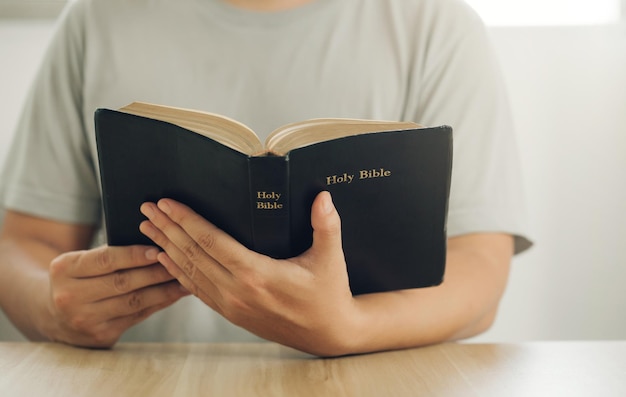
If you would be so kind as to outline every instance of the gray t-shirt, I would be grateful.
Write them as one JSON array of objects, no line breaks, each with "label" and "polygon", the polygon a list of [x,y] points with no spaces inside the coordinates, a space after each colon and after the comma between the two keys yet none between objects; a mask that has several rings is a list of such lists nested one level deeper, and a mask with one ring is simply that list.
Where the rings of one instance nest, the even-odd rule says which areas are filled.
[{"label": "gray t-shirt", "polygon": [[[424,125],[450,124],[454,129],[454,162],[448,221],[448,236],[477,232],[505,232],[516,236],[516,253],[528,248],[518,156],[508,104],[501,75],[483,24],[468,6],[457,0],[318,0],[298,8],[271,14],[240,10],[218,0],[79,0],[72,2],[58,22],[56,32],[30,92],[0,182],[0,206],[64,222],[100,224],[102,219],[93,118],[94,110],[99,107],[117,108],[134,101],[152,102],[225,114],[248,125],[263,138],[273,129],[290,122],[319,117],[341,117],[416,121]],[[186,298],[127,332],[124,340],[151,340],[212,341],[245,340],[253,337],[222,319],[196,299]]]}]

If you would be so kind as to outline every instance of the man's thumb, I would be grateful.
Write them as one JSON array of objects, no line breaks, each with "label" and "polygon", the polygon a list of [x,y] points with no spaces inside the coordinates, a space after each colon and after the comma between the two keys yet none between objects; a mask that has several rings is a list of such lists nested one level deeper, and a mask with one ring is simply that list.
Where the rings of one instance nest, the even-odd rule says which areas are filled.
[{"label": "man's thumb", "polygon": [[[331,195],[327,190],[319,193],[313,203],[311,213],[311,222],[313,229],[313,241],[312,250],[316,256],[329,256],[341,255],[343,258],[343,253],[341,239],[341,221],[338,213],[333,203]],[[327,258],[331,260],[336,258]]]}]

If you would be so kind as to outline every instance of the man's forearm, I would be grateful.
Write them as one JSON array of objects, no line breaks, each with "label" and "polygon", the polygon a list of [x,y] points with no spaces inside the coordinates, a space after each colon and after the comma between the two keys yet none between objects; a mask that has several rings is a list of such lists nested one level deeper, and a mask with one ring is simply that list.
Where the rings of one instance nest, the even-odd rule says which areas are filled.
[{"label": "man's forearm", "polygon": [[49,279],[47,266],[50,261],[60,253],[52,248],[41,243],[18,241],[4,238],[0,242],[0,270],[2,274],[0,278],[0,306],[16,327],[28,338],[32,340],[47,340],[43,330],[44,324],[49,324],[49,314],[46,309],[47,296],[49,292]]},{"label": "man's forearm", "polygon": [[7,210],[0,231],[0,306],[17,328],[27,337],[33,340],[48,340],[55,325],[50,308],[50,286],[49,267],[52,260],[62,253],[86,248],[92,239],[94,232],[93,226],[68,224],[40,218],[17,212]]},{"label": "man's forearm", "polygon": [[445,279],[440,286],[428,288],[398,291],[357,297],[360,315],[357,323],[360,329],[354,342],[358,344],[352,350],[364,352],[411,347],[470,337],[485,331],[493,322],[498,305],[506,285],[513,248],[512,237],[506,235],[484,234],[476,234],[450,239],[448,250]]}]

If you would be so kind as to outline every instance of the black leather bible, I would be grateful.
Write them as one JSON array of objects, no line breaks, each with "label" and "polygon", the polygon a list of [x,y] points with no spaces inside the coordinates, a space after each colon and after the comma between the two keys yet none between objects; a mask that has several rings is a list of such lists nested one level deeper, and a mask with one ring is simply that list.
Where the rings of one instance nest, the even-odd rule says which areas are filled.
[{"label": "black leather bible", "polygon": [[148,104],[135,103],[119,110],[99,109],[94,114],[107,237],[109,245],[154,244],[139,232],[139,224],[144,218],[139,209],[141,203],[167,197],[184,203],[252,250],[277,258],[288,258],[304,252],[312,243],[310,208],[315,197],[322,189],[330,192],[342,221],[342,237],[352,294],[359,294],[434,286],[442,283],[446,257],[446,223],[452,159],[452,129],[448,126],[422,127],[415,124],[339,119],[314,120],[290,125],[271,135],[265,146],[244,136],[254,134],[240,123],[217,115]]}]

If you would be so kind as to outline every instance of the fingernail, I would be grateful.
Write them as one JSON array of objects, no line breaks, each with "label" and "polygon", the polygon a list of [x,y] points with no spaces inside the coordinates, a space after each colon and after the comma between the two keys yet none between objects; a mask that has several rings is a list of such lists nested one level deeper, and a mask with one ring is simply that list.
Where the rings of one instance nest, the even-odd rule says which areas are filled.
[{"label": "fingernail", "polygon": [[145,257],[149,260],[154,261],[157,259],[158,251],[159,253],[158,249],[154,248],[150,248],[145,251]]},{"label": "fingernail", "polygon": [[166,201],[160,200],[157,205],[164,213],[169,214],[171,210],[169,204],[168,205]]},{"label": "fingernail", "polygon": [[334,207],[330,193],[326,194],[325,193],[325,197],[323,197],[322,204],[322,209],[325,214],[329,214],[333,211]]},{"label": "fingernail", "polygon": [[141,213],[145,215],[146,217],[151,218],[154,216],[154,211],[151,204],[147,203],[144,203],[140,208]]},{"label": "fingernail", "polygon": [[154,227],[150,221],[142,221],[144,222],[140,223],[139,228],[140,232],[142,233],[149,238],[152,239],[155,237],[156,233]]}]

